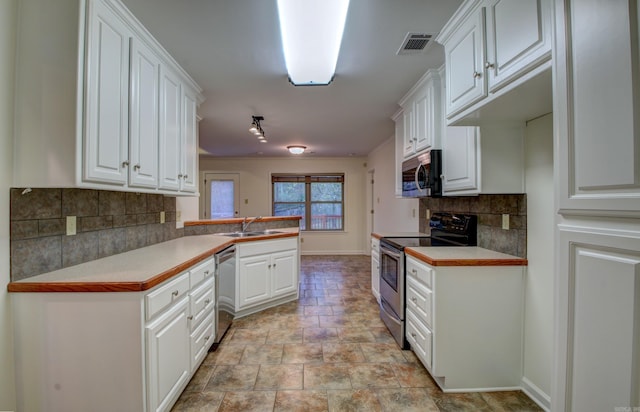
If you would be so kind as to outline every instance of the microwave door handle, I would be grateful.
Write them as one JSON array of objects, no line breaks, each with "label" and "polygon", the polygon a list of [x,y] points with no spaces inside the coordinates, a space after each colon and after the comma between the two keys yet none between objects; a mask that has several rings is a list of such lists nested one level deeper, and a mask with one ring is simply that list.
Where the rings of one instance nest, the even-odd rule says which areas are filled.
[{"label": "microwave door handle", "polygon": [[416,188],[419,192],[423,190],[420,185],[419,182],[418,177],[420,170],[420,169],[422,166],[420,163],[416,168],[414,176],[414,180],[415,182]]}]

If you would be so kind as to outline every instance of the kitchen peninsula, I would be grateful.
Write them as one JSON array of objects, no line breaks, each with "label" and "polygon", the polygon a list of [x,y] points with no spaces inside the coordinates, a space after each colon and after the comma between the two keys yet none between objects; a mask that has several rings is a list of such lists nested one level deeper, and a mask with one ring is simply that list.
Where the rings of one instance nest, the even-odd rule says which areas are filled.
[{"label": "kitchen peninsula", "polygon": [[[20,373],[17,381],[18,405],[20,411],[37,411],[49,408],[57,410],[133,410],[144,411],[169,410],[194,374],[210,347],[216,330],[214,313],[216,280],[214,254],[233,244],[273,253],[278,247],[284,247],[291,263],[285,268],[290,271],[292,286],[271,300],[265,300],[253,305],[240,306],[246,313],[298,298],[298,272],[299,268],[298,227],[284,227],[247,237],[236,237],[212,234],[187,236],[13,282],[8,285],[8,290],[14,293],[16,360]],[[240,279],[236,277],[236,293],[242,296]],[[243,219],[236,219],[225,224],[236,224]]]}]

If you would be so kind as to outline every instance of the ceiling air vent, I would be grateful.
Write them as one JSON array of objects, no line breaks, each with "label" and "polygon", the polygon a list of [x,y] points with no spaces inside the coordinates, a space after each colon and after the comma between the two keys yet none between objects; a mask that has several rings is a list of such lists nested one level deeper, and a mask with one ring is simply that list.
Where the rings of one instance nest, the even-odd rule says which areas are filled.
[{"label": "ceiling air vent", "polygon": [[434,34],[420,33],[408,33],[402,43],[396,55],[415,54],[420,53],[426,50],[427,46],[431,44],[431,40]]}]

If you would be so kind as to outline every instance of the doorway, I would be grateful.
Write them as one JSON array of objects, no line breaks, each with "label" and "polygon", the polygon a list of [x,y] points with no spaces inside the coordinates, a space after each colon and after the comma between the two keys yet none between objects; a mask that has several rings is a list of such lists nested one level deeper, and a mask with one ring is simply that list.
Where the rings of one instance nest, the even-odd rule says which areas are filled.
[{"label": "doorway", "polygon": [[237,217],[239,213],[240,198],[239,191],[239,173],[204,173],[204,180],[205,194],[201,216],[202,219],[220,219]]}]

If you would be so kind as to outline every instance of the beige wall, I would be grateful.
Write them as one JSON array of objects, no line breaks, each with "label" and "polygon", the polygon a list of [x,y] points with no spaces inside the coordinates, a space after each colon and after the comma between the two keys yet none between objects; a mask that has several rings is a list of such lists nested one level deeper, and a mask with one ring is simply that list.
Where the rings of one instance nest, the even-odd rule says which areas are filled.
[{"label": "beige wall", "polygon": [[15,45],[15,39],[17,15],[17,0],[1,0],[0,5],[0,217],[0,272],[0,411],[11,411],[16,409],[13,349],[13,335],[9,295],[5,292],[10,278],[9,239],[9,199],[11,183],[13,179],[12,166],[13,147],[12,143],[13,127],[13,116]]},{"label": "beige wall", "polygon": [[[367,169],[364,158],[214,158],[202,156],[200,160],[200,172],[238,172],[240,176],[239,186],[240,196],[240,204],[239,217],[252,216],[267,216],[272,215],[271,173],[345,173],[345,178],[345,232],[305,232],[301,237],[303,241],[301,245],[302,254],[364,254],[368,248],[368,233],[366,233],[366,182]],[[203,183],[200,181],[201,195],[204,196]]]},{"label": "beige wall", "polygon": [[553,348],[553,289],[554,223],[553,144],[552,115],[550,114],[531,122],[527,125],[525,139],[525,176],[527,200],[527,255],[529,263],[526,281],[525,310],[524,380],[536,386],[546,395],[550,395],[551,391]]},{"label": "beige wall", "polygon": [[373,201],[374,216],[372,232],[395,232],[418,231],[419,225],[419,199],[411,199],[395,198],[395,138],[392,137],[379,146],[370,153],[367,160],[368,170],[374,170]]}]

